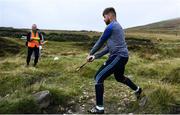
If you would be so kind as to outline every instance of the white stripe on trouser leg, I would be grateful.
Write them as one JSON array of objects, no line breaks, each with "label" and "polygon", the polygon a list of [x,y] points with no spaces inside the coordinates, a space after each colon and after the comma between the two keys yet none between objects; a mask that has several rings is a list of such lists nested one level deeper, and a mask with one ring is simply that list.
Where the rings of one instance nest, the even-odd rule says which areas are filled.
[{"label": "white stripe on trouser leg", "polygon": [[118,56],[107,66],[97,75],[96,80],[96,85],[97,83],[100,79],[102,76],[103,74],[104,76],[104,72],[105,73],[111,69],[111,68],[115,66],[115,64],[119,61],[120,57]]}]

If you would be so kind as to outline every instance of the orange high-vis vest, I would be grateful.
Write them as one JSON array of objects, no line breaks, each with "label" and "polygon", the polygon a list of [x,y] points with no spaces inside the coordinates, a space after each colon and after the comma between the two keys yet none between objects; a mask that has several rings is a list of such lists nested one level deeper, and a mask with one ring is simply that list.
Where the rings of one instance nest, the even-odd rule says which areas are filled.
[{"label": "orange high-vis vest", "polygon": [[37,47],[38,48],[40,44],[40,40],[39,33],[37,31],[35,35],[34,32],[31,32],[31,37],[29,42],[28,43],[28,47],[32,48]]}]

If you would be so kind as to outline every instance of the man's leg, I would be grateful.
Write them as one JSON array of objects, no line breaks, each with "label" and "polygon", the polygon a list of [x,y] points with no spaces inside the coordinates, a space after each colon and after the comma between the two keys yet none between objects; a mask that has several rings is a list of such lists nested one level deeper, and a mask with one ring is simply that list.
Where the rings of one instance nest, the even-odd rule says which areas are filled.
[{"label": "man's leg", "polygon": [[[139,88],[141,91],[141,88],[137,87],[130,79],[124,76],[125,66],[128,61],[128,58],[126,58],[122,57],[117,65],[117,66],[114,72],[115,79],[119,82],[120,82],[128,86],[133,90],[137,92],[139,91]],[[140,94],[141,92],[142,91],[139,92]]]},{"label": "man's leg", "polygon": [[36,48],[35,46],[34,50],[35,58],[34,62],[34,66],[36,66],[38,62],[39,56],[39,48]]},{"label": "man's leg", "polygon": [[95,84],[96,100],[96,108],[94,108],[89,112],[92,113],[101,113],[103,112],[104,114],[103,100],[104,86],[103,84],[105,79],[113,73],[115,69],[115,67],[119,60],[119,57],[115,56],[116,57],[109,58],[101,67],[96,74],[95,77],[96,84]]},{"label": "man's leg", "polygon": [[27,67],[29,65],[32,53],[33,53],[33,48],[29,48],[28,46],[28,52],[26,61],[27,63]]}]

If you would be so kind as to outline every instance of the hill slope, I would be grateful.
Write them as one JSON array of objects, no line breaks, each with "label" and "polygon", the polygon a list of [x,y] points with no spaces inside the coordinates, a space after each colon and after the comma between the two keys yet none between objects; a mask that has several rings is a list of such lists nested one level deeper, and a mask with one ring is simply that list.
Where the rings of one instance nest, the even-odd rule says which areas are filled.
[{"label": "hill slope", "polygon": [[[43,47],[41,59],[39,61],[37,68],[31,67],[25,67],[26,54],[27,54],[25,46],[23,47],[25,41],[13,38],[4,38],[0,37],[0,53],[5,52],[9,55],[1,55],[4,57],[0,57],[0,113],[55,113],[87,113],[87,109],[94,105],[95,101],[94,88],[94,76],[97,70],[104,62],[108,58],[105,56],[100,59],[88,64],[78,72],[74,71],[85,61],[86,56],[93,44],[88,41],[65,41],[67,42],[48,41]],[[132,32],[128,33],[126,38],[130,54],[129,60],[126,69],[125,74],[129,77],[136,83],[143,88],[145,93],[148,97],[148,103],[143,107],[139,107],[132,90],[120,83],[116,82],[113,76],[109,77],[105,82],[105,93],[104,98],[105,102],[106,113],[133,113],[138,114],[153,113],[157,114],[180,113],[180,69],[179,64],[180,66],[180,45],[179,36],[169,35],[165,35],[162,33],[155,35],[149,32],[144,33],[138,32]],[[45,109],[40,109],[32,96],[32,94],[44,90],[50,90],[52,100],[49,107]],[[1,35],[8,35],[8,33],[5,29],[5,34],[1,31]],[[155,41],[157,37],[162,39],[162,41]],[[70,35],[74,36],[74,34],[80,33],[73,32]],[[85,32],[88,34],[92,34],[94,37],[94,33]],[[59,60],[54,60],[55,57],[59,57]],[[15,35],[12,29],[12,36]],[[53,31],[53,33],[58,33],[58,31]],[[15,51],[18,47],[18,52]],[[31,66],[33,62],[31,61]]]},{"label": "hill slope", "polygon": [[[94,82],[93,78],[97,70],[104,62],[107,58],[106,56],[86,66],[78,72],[75,72],[76,68],[80,66],[84,62],[90,47],[86,43],[78,42],[61,42],[49,41],[43,48],[42,55],[37,68],[30,67],[26,69],[25,64],[26,54],[25,47],[22,47],[20,55],[6,56],[4,60],[0,60],[0,113],[87,113],[87,109],[94,105],[95,101],[94,88]],[[179,66],[180,62],[179,53],[179,46],[172,44],[173,45],[157,43],[155,44],[150,40],[143,40],[135,37],[130,40],[129,46],[130,54],[130,58],[126,68],[125,74],[131,78],[135,82],[143,88],[148,98],[148,104],[144,107],[139,107],[132,90],[120,83],[116,82],[113,76],[109,77],[105,82],[105,103],[106,113],[141,113],[139,114],[148,113],[179,113],[180,98],[179,93],[179,80],[180,70]],[[31,95],[42,90],[49,90],[52,95],[52,101],[49,107],[43,110],[39,109]],[[24,44],[23,41],[18,41],[18,38],[13,40],[20,44]],[[54,57],[59,57],[59,60],[54,60]],[[138,41],[134,43],[133,40]]]},{"label": "hill slope", "polygon": [[141,26],[139,26],[131,28],[126,29],[127,32],[145,32],[158,33],[171,34],[175,34],[180,33],[180,18],[175,18],[177,19],[172,19],[158,22],[154,23]]},{"label": "hill slope", "polygon": [[0,52],[0,57],[3,57],[4,56],[18,54],[19,53],[21,48],[22,48],[22,44],[19,44],[17,41],[19,40],[16,40],[8,38],[4,38],[0,37],[0,50],[1,54]]},{"label": "hill slope", "polygon": [[177,19],[172,19],[158,22],[154,23],[141,26],[130,28],[128,29],[131,30],[132,29],[137,30],[142,29],[140,30],[145,29],[161,29],[176,30],[180,30],[180,18],[175,18]]}]

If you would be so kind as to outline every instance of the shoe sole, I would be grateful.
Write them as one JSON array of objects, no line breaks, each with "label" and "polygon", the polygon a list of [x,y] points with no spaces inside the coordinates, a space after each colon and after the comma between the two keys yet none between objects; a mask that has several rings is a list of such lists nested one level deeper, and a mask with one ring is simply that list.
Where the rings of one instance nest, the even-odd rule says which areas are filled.
[{"label": "shoe sole", "polygon": [[104,114],[104,112],[102,113],[92,113],[90,110],[86,111],[90,114]]}]

